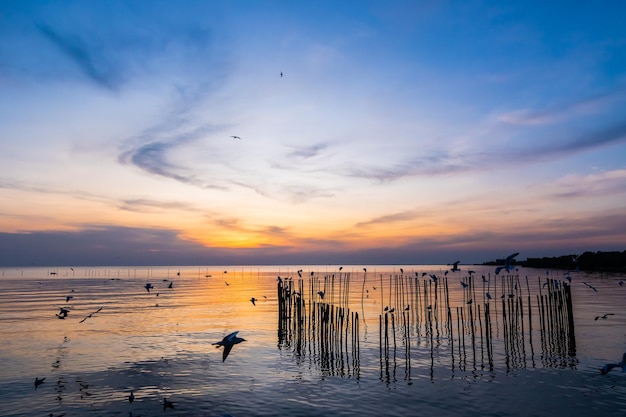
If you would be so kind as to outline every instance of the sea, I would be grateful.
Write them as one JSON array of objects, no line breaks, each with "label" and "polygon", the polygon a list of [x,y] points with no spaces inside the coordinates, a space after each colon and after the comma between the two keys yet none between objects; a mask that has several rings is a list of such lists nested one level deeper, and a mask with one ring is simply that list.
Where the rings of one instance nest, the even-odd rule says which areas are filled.
[{"label": "sea", "polygon": [[[0,416],[6,416],[368,416],[619,416],[626,410],[626,374],[618,367],[605,374],[600,371],[605,364],[620,362],[626,349],[625,274],[516,268],[495,273],[494,266],[460,265],[457,271],[448,265],[305,265],[223,266],[160,266],[0,268]],[[215,344],[234,332],[243,339],[224,357],[224,348]]]}]

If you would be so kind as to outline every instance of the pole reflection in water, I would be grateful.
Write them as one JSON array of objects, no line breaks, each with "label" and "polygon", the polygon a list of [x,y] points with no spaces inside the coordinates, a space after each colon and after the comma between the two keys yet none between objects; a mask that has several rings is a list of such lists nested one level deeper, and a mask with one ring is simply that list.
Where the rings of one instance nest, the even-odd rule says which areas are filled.
[{"label": "pole reflection in water", "polygon": [[[413,299],[416,311],[411,311],[409,304],[400,314],[387,306],[379,317],[380,380],[388,384],[396,381],[396,370],[399,360],[404,362],[404,380],[411,384],[412,373],[411,368],[413,349],[422,357],[427,349],[430,362],[429,378],[434,379],[436,364],[447,366],[447,358],[454,377],[455,368],[462,372],[479,370],[493,372],[496,365],[496,357],[502,357],[507,371],[536,366],[533,333],[538,334],[540,341],[540,362],[542,367],[557,368],[575,368],[577,363],[571,288],[566,281],[548,280],[544,282],[539,281],[537,289],[533,293],[526,277],[526,294],[524,294],[519,276],[514,274],[494,278],[494,291],[501,290],[500,300],[482,297],[477,293],[473,275],[463,277],[461,292],[450,289],[447,276],[440,278],[433,275],[420,283],[417,273],[415,278],[401,275],[393,277],[387,290],[388,301],[395,299],[396,304]],[[486,294],[490,289],[490,279],[482,278],[482,291]],[[442,355],[439,349],[444,346],[449,347],[450,356]],[[398,351],[397,337],[402,345],[402,351]],[[397,358],[399,352],[403,352],[403,357]],[[537,302],[532,304],[533,294]],[[476,302],[482,298],[483,304]]]},{"label": "pole reflection in water", "polygon": [[[352,312],[347,307],[349,300],[349,274],[339,274],[337,281],[333,275],[324,276],[322,283],[316,275],[311,275],[308,285],[308,295],[304,288],[304,279],[280,278],[277,285],[278,295],[278,349],[293,351],[297,362],[301,364],[307,359],[319,368],[320,374],[356,378],[360,378],[359,343],[359,316],[357,312]],[[334,304],[337,299],[338,305]]]}]

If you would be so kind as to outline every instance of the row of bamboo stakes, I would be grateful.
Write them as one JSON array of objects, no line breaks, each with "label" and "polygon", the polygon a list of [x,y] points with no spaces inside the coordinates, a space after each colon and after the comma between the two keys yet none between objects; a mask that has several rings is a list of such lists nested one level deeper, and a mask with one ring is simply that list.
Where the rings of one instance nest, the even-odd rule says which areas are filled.
[{"label": "row of bamboo stakes", "polygon": [[[396,372],[399,360],[404,363],[404,379],[411,383],[411,351],[427,352],[431,379],[436,367],[443,362],[450,363],[452,371],[481,370],[493,371],[497,362],[503,358],[507,370],[537,365],[538,360],[543,367],[575,367],[577,363],[571,288],[566,281],[539,278],[533,290],[527,276],[523,282],[517,274],[476,277],[473,273],[438,276],[430,274],[392,274],[385,278],[382,274],[369,281],[365,271],[361,288],[361,316],[350,309],[350,272],[320,276],[312,273],[305,288],[305,278],[280,280],[278,287],[279,313],[279,345],[294,350],[298,359],[307,356],[318,358],[321,368],[330,374],[345,375],[358,377],[360,372],[360,318],[367,332],[364,302],[372,293],[380,303],[379,336],[380,379],[389,383],[397,380]],[[425,364],[420,355],[420,365]]]}]

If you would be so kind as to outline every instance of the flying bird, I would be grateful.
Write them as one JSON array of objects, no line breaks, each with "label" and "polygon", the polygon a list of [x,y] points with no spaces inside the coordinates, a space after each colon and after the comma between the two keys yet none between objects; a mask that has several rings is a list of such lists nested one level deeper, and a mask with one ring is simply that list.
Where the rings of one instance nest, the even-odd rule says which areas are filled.
[{"label": "flying bird", "polygon": [[165,410],[168,408],[174,409],[174,402],[170,401],[165,398],[163,400],[163,410]]},{"label": "flying bird", "polygon": [[255,304],[257,300],[257,299],[253,297],[249,300],[253,303],[252,304],[256,306],[256,304]]},{"label": "flying bird", "polygon": [[95,314],[101,311],[103,307],[100,307],[95,311],[89,314],[81,320],[78,322],[81,323],[90,318]]},{"label": "flying bird", "polygon": [[621,362],[614,364],[616,363],[609,363],[604,365],[601,369],[601,374],[605,375],[606,374],[612,370],[613,368],[620,367],[622,368],[622,372],[626,372],[626,352],[625,352],[622,357],[622,358]]},{"label": "flying bird", "polygon": [[321,297],[322,301],[324,298],[325,292],[323,291],[318,291],[317,294]]},{"label": "flying bird", "polygon": [[280,75],[281,79],[283,77],[283,73],[281,70]]},{"label": "flying bird", "polygon": [[453,268],[449,269],[451,270],[449,271],[456,272],[461,270],[458,267],[458,263],[459,265],[460,261],[457,261],[447,265],[453,265]]},{"label": "flying bird", "polygon": [[66,296],[66,303],[70,301],[70,300],[74,298],[73,296]]},{"label": "flying bird", "polygon": [[241,137],[232,135],[230,137],[232,138],[241,140]]},{"label": "flying bird", "polygon": [[598,292],[598,291],[595,287],[590,284],[586,282],[583,282],[583,284],[584,284],[591,289],[596,292]]},{"label": "flying bird", "polygon": [[608,313],[606,314],[605,314],[601,316],[596,316],[594,320],[603,319],[608,319],[609,314],[610,315],[615,315],[612,313]]},{"label": "flying bird", "polygon": [[169,289],[173,288],[173,282],[170,282],[168,286],[168,288],[171,288]]},{"label": "flying bird", "polygon": [[468,286],[468,284],[462,281],[460,281],[460,285],[461,284],[463,288],[467,288]]},{"label": "flying bird", "polygon": [[143,287],[146,288],[147,292],[150,292],[150,289],[154,288],[152,284],[150,283],[148,283]]},{"label": "flying bird", "polygon": [[513,253],[505,258],[505,262],[504,266],[500,266],[496,268],[495,273],[497,276],[502,269],[506,269],[508,271],[507,272],[512,270],[513,269],[513,265],[512,264],[515,260],[514,258],[518,255],[520,254],[518,253]]},{"label": "flying bird", "polygon": [[243,338],[237,337],[238,331],[236,331],[224,337],[221,341],[212,344],[217,345],[216,348],[224,346],[223,357],[223,362],[224,362],[232,349],[234,345],[246,341]]},{"label": "flying bird", "polygon": [[44,383],[44,382],[46,378],[45,377],[40,379],[36,377],[34,383],[35,388],[37,389],[40,384]]}]

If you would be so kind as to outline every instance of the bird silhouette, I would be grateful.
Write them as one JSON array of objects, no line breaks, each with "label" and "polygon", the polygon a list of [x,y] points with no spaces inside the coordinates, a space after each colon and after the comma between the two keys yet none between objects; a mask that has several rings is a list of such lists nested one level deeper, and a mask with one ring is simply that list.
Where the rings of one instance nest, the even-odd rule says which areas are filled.
[{"label": "bird silhouette", "polygon": [[463,288],[467,288],[468,286],[468,284],[462,281],[460,281],[460,285],[461,284]]},{"label": "bird silhouette", "polygon": [[249,300],[253,303],[252,304],[256,306],[256,304],[255,304],[257,300],[257,299],[253,297]]},{"label": "bird silhouette", "polygon": [[606,314],[605,314],[601,316],[596,316],[594,320],[603,319],[608,319],[609,314],[610,315],[614,315],[614,313],[608,313]]},{"label": "bird silhouette", "polygon": [[132,403],[134,401],[135,397],[132,390],[131,392],[130,390],[130,394],[128,398],[129,403]]},{"label": "bird silhouette", "polygon": [[586,282],[583,282],[583,284],[584,284],[591,289],[596,292],[598,292],[598,291],[595,287],[590,284]]},{"label": "bird silhouette", "polygon": [[95,314],[101,311],[103,307],[100,307],[95,311],[89,314],[81,320],[78,322],[81,323],[90,318]]},{"label": "bird silhouette", "polygon": [[34,383],[35,388],[37,389],[39,385],[43,384],[46,378],[45,377],[40,379],[36,377]]},{"label": "bird silhouette", "polygon": [[70,300],[74,298],[73,296],[66,296],[66,303],[70,301]]},{"label": "bird silhouette", "polygon": [[495,273],[497,276],[502,269],[506,269],[508,271],[507,272],[512,270],[513,268],[513,263],[515,260],[514,258],[518,255],[520,254],[518,253],[513,253],[505,258],[505,262],[504,266],[498,266],[495,271]]},{"label": "bird silhouette", "polygon": [[457,261],[447,265],[451,265],[453,266],[450,270],[450,271],[455,272],[460,271],[459,267],[458,269],[458,263],[459,265],[460,261]]},{"label": "bird silhouette", "polygon": [[323,291],[318,291],[317,293],[321,298],[323,301],[325,294],[325,292]]},{"label": "bird silhouette", "polygon": [[168,286],[168,288],[171,288],[169,289],[173,288],[173,282],[170,282]]},{"label": "bird silhouette", "polygon": [[228,356],[234,345],[242,342],[247,340],[236,336],[240,332],[236,331],[226,336],[220,341],[212,344],[217,345],[216,348],[224,346],[223,357],[223,363]]},{"label": "bird silhouette", "polygon": [[283,73],[281,70],[280,75],[281,79],[283,77]]},{"label": "bird silhouette", "polygon": [[146,288],[147,292],[150,292],[150,289],[154,288],[152,284],[150,283],[145,283],[147,284],[143,287]]},{"label": "bird silhouette", "polygon": [[163,410],[165,410],[168,408],[174,409],[174,402],[171,401],[165,398],[163,400]]},{"label": "bird silhouette", "polygon": [[626,372],[626,352],[625,352],[622,357],[622,358],[621,362],[617,363],[609,363],[604,365],[600,370],[603,375],[604,375],[611,371],[613,368],[620,367],[622,368],[622,372]]},{"label": "bird silhouette", "polygon": [[232,138],[241,140],[241,137],[232,135],[230,137]]}]

